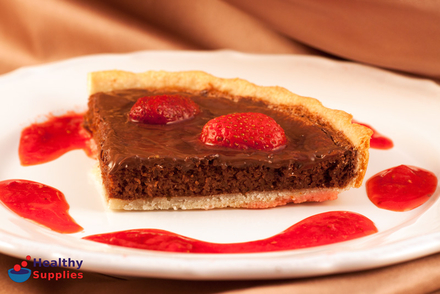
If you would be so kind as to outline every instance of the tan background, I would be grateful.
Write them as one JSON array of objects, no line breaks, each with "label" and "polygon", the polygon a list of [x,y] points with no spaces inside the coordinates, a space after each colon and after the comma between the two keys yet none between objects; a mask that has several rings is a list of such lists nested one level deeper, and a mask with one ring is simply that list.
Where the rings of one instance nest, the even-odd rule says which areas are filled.
[{"label": "tan background", "polygon": [[75,1],[43,0],[5,0],[0,2],[0,72],[3,73],[24,65],[30,65],[88,54],[110,52],[126,52],[153,49],[231,49],[247,52],[271,53],[314,54],[327,53],[339,57],[392,69],[440,78],[440,3],[436,0],[289,0],[231,0],[227,1],[211,0],[168,0],[164,1],[138,0],[79,0]]},{"label": "tan background", "polygon": [[[244,52],[323,55],[330,58],[351,60],[408,74],[436,80],[440,78],[440,1],[434,0],[270,0],[169,0],[165,1],[137,0],[88,0],[1,0],[0,5],[0,73],[6,73],[22,66],[34,65],[82,55],[101,53],[121,53],[142,50],[198,50],[231,49]],[[127,290],[131,293],[238,293],[429,293],[440,289],[440,254],[381,269],[316,278],[275,281],[184,281],[153,279],[131,279],[112,277],[86,272],[83,280],[45,281],[31,279],[23,284],[14,283],[7,276],[7,271],[22,260],[0,254],[0,293],[118,293]]]}]

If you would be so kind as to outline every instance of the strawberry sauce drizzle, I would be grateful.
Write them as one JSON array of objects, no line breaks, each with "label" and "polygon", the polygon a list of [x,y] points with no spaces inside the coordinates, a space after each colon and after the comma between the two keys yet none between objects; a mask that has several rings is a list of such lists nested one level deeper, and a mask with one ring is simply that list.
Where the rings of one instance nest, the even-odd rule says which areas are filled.
[{"label": "strawberry sauce drizzle", "polygon": [[247,253],[268,252],[306,248],[330,244],[349,240],[366,236],[377,232],[377,229],[372,221],[365,217],[356,213],[345,211],[332,211],[315,215],[307,218],[295,224],[284,231],[276,235],[269,238],[250,242],[223,244],[206,242],[190,238],[167,231],[155,229],[138,229],[86,236],[84,239],[107,244],[132,248],[171,252],[192,253]]},{"label": "strawberry sauce drizzle", "polygon": [[382,171],[378,173],[366,181],[366,188],[368,197],[377,207],[393,211],[408,211],[420,206],[426,202],[433,195],[437,188],[438,180],[434,173],[417,167],[411,166],[402,165]]},{"label": "strawberry sauce drizzle", "polygon": [[53,160],[74,149],[83,149],[88,156],[92,157],[93,152],[91,142],[91,135],[82,127],[83,123],[83,114],[71,113],[61,116],[50,116],[47,121],[40,123],[35,123],[22,130],[19,147],[19,153],[20,161],[23,166],[29,166],[48,162]]},{"label": "strawberry sauce drizzle", "polygon": [[368,125],[363,123],[358,122],[353,120],[353,122],[363,126],[367,127],[373,131],[373,134],[370,140],[370,148],[386,150],[390,149],[394,147],[394,144],[392,140],[387,137],[384,136],[375,130],[375,129]]},{"label": "strawberry sauce drizzle", "polygon": [[36,182],[24,180],[8,180],[0,182],[0,200],[4,205],[17,214],[22,217],[31,220],[59,233],[74,233],[84,230],[71,217],[68,213],[69,206],[62,192],[49,186]]}]

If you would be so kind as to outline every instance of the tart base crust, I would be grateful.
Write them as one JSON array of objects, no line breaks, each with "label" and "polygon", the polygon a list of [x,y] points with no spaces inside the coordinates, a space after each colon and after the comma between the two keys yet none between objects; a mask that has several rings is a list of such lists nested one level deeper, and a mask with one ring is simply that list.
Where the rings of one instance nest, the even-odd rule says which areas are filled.
[{"label": "tart base crust", "polygon": [[301,190],[293,192],[289,191],[257,192],[253,192],[245,194],[238,194],[190,197],[172,197],[168,199],[167,197],[156,197],[149,199],[128,200],[114,199],[108,199],[108,208],[115,210],[168,210],[172,209],[177,210],[183,210],[202,209],[207,210],[221,208],[241,208],[256,209],[271,208],[285,205],[290,203],[319,202],[337,199],[338,190],[330,190],[320,191]]}]

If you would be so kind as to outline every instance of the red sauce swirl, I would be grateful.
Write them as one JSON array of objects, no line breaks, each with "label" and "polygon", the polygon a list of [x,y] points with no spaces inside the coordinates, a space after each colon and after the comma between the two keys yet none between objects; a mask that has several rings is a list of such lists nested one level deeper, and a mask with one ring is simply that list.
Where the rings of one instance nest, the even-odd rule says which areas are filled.
[{"label": "red sauce swirl", "polygon": [[437,178],[432,172],[413,166],[400,165],[380,172],[370,178],[366,183],[366,188],[368,197],[377,207],[394,211],[406,211],[411,210],[425,203],[434,193],[437,187],[438,182]]},{"label": "red sauce swirl", "polygon": [[22,166],[35,165],[51,161],[59,157],[69,151],[76,149],[84,149],[88,156],[92,156],[91,135],[82,127],[83,123],[83,114],[69,113],[62,116],[50,116],[47,121],[40,123],[36,123],[29,126],[22,130],[19,146],[19,155]]},{"label": "red sauce swirl", "polygon": [[393,142],[390,138],[386,137],[378,132],[373,128],[370,126],[366,124],[355,121],[352,121],[360,125],[362,125],[369,128],[373,131],[373,135],[371,136],[370,143],[370,148],[386,150],[390,149],[394,147],[394,143]]},{"label": "red sauce swirl", "polygon": [[0,182],[0,200],[4,205],[17,214],[22,217],[33,221],[59,233],[74,233],[84,230],[71,217],[68,213],[69,206],[65,199],[64,195],[58,190],[49,186],[36,182],[24,180],[8,180]]},{"label": "red sauce swirl", "polygon": [[305,219],[290,227],[286,230],[276,235],[266,239],[248,242],[224,244],[206,242],[190,238],[167,231],[155,229],[137,229],[88,236],[83,239],[113,245],[134,248],[160,251],[190,253],[248,253],[267,252],[305,248],[335,243],[362,237],[378,232],[377,229],[372,221],[362,215],[346,211],[333,211],[312,216]]}]

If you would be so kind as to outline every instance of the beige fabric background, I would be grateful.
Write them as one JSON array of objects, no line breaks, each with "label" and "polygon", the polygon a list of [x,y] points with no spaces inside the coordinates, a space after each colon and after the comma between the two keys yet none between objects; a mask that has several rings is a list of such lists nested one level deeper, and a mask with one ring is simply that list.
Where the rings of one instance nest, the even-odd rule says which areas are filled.
[{"label": "beige fabric background", "polygon": [[226,2],[218,0],[154,0],[88,0],[38,0],[5,0],[0,2],[0,72],[3,73],[24,65],[30,65],[82,55],[109,52],[126,52],[153,49],[233,49],[238,51],[266,53],[319,54],[327,53],[338,57],[387,68],[433,77],[440,78],[440,3],[435,0],[268,0],[230,0]]},{"label": "beige fabric background", "polygon": [[[250,0],[170,0],[162,1],[140,0],[76,0],[1,0],[0,5],[0,73],[6,73],[22,66],[34,65],[82,55],[101,53],[121,53],[142,50],[198,50],[231,49],[244,52],[323,55],[331,58],[351,60],[408,74],[435,79],[440,79],[440,2],[435,0]],[[7,276],[7,271],[22,260],[0,254],[0,293],[120,293],[127,290],[131,293],[429,293],[440,289],[440,254],[401,264],[374,270],[315,278],[274,281],[180,281],[176,280],[119,278],[86,272],[83,280],[48,281],[30,280],[22,284],[13,283]]]}]

